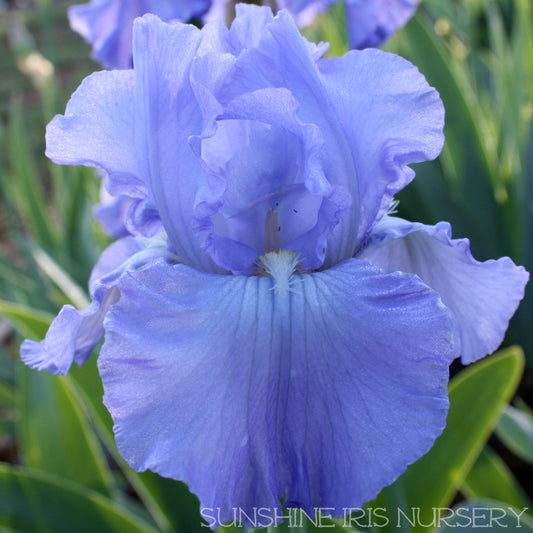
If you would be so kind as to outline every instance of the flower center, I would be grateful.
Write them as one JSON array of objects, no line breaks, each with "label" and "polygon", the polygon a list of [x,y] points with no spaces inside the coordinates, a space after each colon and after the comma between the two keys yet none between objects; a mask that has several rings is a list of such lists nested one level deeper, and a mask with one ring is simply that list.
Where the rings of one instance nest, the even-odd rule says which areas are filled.
[{"label": "flower center", "polygon": [[298,268],[300,261],[300,256],[297,252],[289,250],[278,250],[269,252],[259,257],[256,268],[257,275],[262,276],[267,276],[272,278],[274,284],[273,289],[278,293],[284,293],[291,290],[294,280],[294,275]]}]

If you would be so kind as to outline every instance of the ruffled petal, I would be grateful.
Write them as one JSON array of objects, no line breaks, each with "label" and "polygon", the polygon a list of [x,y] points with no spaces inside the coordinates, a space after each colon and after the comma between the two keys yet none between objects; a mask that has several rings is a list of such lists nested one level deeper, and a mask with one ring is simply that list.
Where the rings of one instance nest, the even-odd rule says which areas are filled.
[{"label": "ruffled petal", "polygon": [[349,38],[351,48],[360,49],[379,46],[390,37],[412,17],[417,8],[417,3],[410,0],[345,0],[345,7]]},{"label": "ruffled petal", "polygon": [[517,267],[509,257],[479,262],[472,257],[468,239],[452,239],[451,226],[443,221],[435,226],[427,226],[392,217],[385,217],[376,227],[370,237],[367,246],[358,256],[382,268],[402,271],[416,274],[430,287],[439,293],[444,303],[450,310],[455,322],[458,353],[466,365],[495,351],[503,340],[509,321],[523,296],[529,275],[523,267]]},{"label": "ruffled petal", "polygon": [[[139,171],[136,144],[134,136],[135,126],[134,80],[132,71],[114,71],[112,72],[97,72],[86,78],[70,99],[64,116],[59,114],[49,123],[46,133],[46,155],[54,162],[58,164],[91,166],[104,170],[109,180],[110,193],[116,196],[123,194],[131,197],[142,198],[146,196],[146,189]],[[115,182],[123,186],[118,190],[114,190]]]},{"label": "ruffled petal", "polygon": [[[151,198],[156,207],[172,245],[183,262],[205,271],[218,271],[208,254],[203,253],[191,227],[191,222],[197,189],[204,171],[189,143],[189,136],[200,134],[204,127],[204,119],[190,81],[191,65],[202,39],[202,34],[195,26],[176,23],[172,25],[164,24],[152,15],[146,15],[134,23],[134,51],[137,107],[140,135],[143,148],[143,173],[149,186]],[[153,50],[157,50],[157,55],[153,56]]]},{"label": "ruffled petal", "polygon": [[322,162],[326,177],[331,183],[345,188],[353,199],[353,206],[329,237],[325,266],[332,266],[344,258],[352,256],[358,243],[369,233],[376,222],[387,210],[394,194],[412,180],[415,172],[406,165],[435,158],[443,146],[444,109],[438,94],[412,64],[401,58],[378,50],[352,51],[341,58],[319,59],[313,56],[288,14],[282,11],[267,26],[256,47],[243,51],[237,59],[233,70],[216,96],[223,105],[244,93],[271,87],[286,87],[299,104],[298,115],[303,122],[317,125],[326,145]]},{"label": "ruffled petal", "polygon": [[167,255],[164,249],[156,247],[148,249],[130,236],[112,244],[103,252],[91,275],[90,286],[92,302],[86,309],[79,311],[71,305],[65,305],[52,323],[43,341],[39,342],[25,340],[21,346],[21,358],[26,365],[39,370],[46,369],[52,374],[66,375],[74,361],[79,365],[83,365],[104,335],[103,320],[112,305],[118,301],[120,293],[116,286],[117,282],[126,272],[137,269],[163,254]]},{"label": "ruffled petal", "polygon": [[[317,126],[325,142],[325,148],[322,163],[326,177],[334,185],[342,186],[354,199],[358,199],[356,172],[349,145],[333,104],[323,85],[317,64],[324,60],[318,59],[325,48],[313,46],[301,35],[293,20],[287,12],[281,11],[265,28],[255,47],[244,50],[239,56],[232,73],[226,77],[225,83],[217,94],[217,98],[223,105],[244,94],[273,87],[283,87],[289,90],[299,105],[298,116],[302,122]],[[345,215],[341,227],[357,228],[357,209],[352,209]],[[329,250],[328,255],[333,252],[338,261],[352,254],[343,255]],[[253,13],[253,6],[247,6],[248,12]],[[356,95],[350,88],[347,92],[352,96]]]},{"label": "ruffled petal", "polygon": [[315,124],[302,124],[297,115],[298,104],[285,88],[259,90],[236,98],[229,103],[218,118],[214,134],[193,144],[207,169],[205,186],[200,189],[196,199],[195,228],[203,249],[210,254],[219,266],[235,273],[252,274],[258,257],[273,250],[290,249],[300,254],[303,269],[318,269],[324,260],[327,237],[351,205],[350,194],[340,187],[333,187],[325,177],[321,162],[323,151],[323,140]]},{"label": "ruffled petal", "polygon": [[443,144],[444,109],[437,91],[428,85],[426,80],[412,64],[400,57],[377,50],[352,51],[341,57],[327,59],[320,62],[322,79],[335,111],[335,115],[344,132],[349,143],[357,177],[358,192],[354,202],[358,212],[358,225],[355,237],[342,222],[340,230],[335,233],[330,241],[338,255],[330,257],[333,264],[341,258],[353,255],[354,247],[366,237],[376,222],[383,216],[390,206],[393,196],[414,178],[415,173],[407,164],[434,159],[439,154]]},{"label": "ruffled petal", "polygon": [[185,481],[199,497],[203,508],[212,509],[222,523],[232,518],[234,507],[253,517],[253,510],[262,507],[273,513],[280,510],[280,499],[311,514],[314,506],[335,508],[335,516],[374,497],[382,487],[392,482],[408,465],[428,450],[444,427],[448,404],[447,395],[448,366],[453,354],[451,321],[437,294],[415,277],[396,273],[385,274],[364,261],[350,259],[325,272],[294,276],[289,290],[274,290],[272,278],[205,274],[183,265],[156,264],[121,279],[119,285],[122,296],[105,318],[106,339],[98,362],[105,392],[104,401],[113,418],[117,444],[122,456],[137,470],[151,469],[161,475]]}]

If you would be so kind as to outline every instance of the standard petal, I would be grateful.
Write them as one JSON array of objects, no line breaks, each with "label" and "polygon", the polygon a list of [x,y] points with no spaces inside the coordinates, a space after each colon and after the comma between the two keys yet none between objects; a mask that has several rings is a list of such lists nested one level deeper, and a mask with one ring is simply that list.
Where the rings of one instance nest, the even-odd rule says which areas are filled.
[{"label": "standard petal", "polygon": [[[323,52],[323,47],[311,47],[308,42],[301,34],[288,13],[282,10],[265,28],[256,46],[245,50],[238,57],[232,74],[227,76],[225,85],[220,88],[217,97],[220,102],[225,103],[248,92],[274,87],[283,87],[289,90],[299,105],[298,116],[304,123],[316,125],[324,139],[325,149],[322,163],[326,177],[332,185],[338,185],[344,188],[356,202],[358,198],[356,172],[349,144],[340,121],[330,97],[324,88],[317,64],[321,63],[319,50]],[[344,217],[342,226],[353,238],[346,237],[345,241],[353,243],[355,237],[353,228],[357,228],[357,210],[355,205]],[[334,255],[337,260],[328,262],[333,264],[344,258],[351,256],[350,252],[343,255],[340,250],[328,250],[328,255]],[[343,89],[352,96],[356,96],[352,90]],[[253,13],[253,6],[247,6],[248,12]]]},{"label": "standard petal", "polygon": [[134,80],[132,71],[115,71],[111,72],[97,72],[86,78],[70,99],[64,115],[57,115],[48,125],[46,133],[46,155],[54,162],[58,164],[91,166],[104,170],[108,177],[110,192],[116,196],[122,194],[136,198],[144,198],[147,192],[138,163],[138,151],[134,136],[135,126]]},{"label": "standard petal", "polygon": [[[203,252],[191,228],[191,221],[196,193],[204,172],[189,143],[189,136],[200,134],[204,126],[204,118],[190,82],[191,66],[202,39],[202,33],[195,26],[176,23],[172,25],[164,24],[154,16],[146,15],[134,23],[134,56],[136,83],[135,87],[139,130],[139,142],[143,149],[143,170],[153,203],[156,207],[169,238],[182,261],[204,271],[218,271],[208,254]],[[153,56],[153,50],[157,50],[157,55]]]},{"label": "standard petal", "polygon": [[392,217],[385,217],[376,227],[371,235],[367,246],[358,256],[382,268],[415,273],[430,287],[439,293],[444,303],[450,310],[454,319],[458,338],[457,347],[463,363],[468,364],[495,351],[503,340],[509,321],[524,295],[524,291],[529,275],[523,267],[517,267],[509,257],[479,262],[472,257],[468,239],[452,239],[450,224],[442,222],[434,226],[427,226]]},{"label": "standard petal", "polygon": [[373,49],[361,51],[351,51],[342,57],[326,59],[320,62],[322,80],[335,110],[335,116],[343,130],[349,143],[357,177],[358,195],[354,204],[358,210],[359,223],[355,237],[344,227],[334,234],[335,248],[341,255],[331,258],[333,264],[341,258],[353,255],[355,245],[363,240],[390,206],[393,196],[414,178],[415,173],[407,164],[434,159],[439,154],[443,144],[444,109],[437,91],[431,87],[415,66],[398,56]]},{"label": "standard petal", "polygon": [[444,427],[447,409],[447,384],[453,334],[452,323],[437,294],[415,277],[397,273],[385,274],[364,261],[350,259],[325,272],[295,276],[290,291],[273,290],[272,279],[265,277],[223,276],[199,272],[184,265],[156,264],[120,279],[121,298],[105,319],[106,339],[98,362],[105,392],[104,401],[113,418],[117,443],[122,456],[137,470],[151,469],[161,475],[185,481],[206,508],[218,510],[221,523],[231,519],[234,507],[253,517],[254,507],[280,512],[280,500],[313,514],[313,507],[335,507],[335,517],[344,514],[343,507],[361,506],[429,449]]},{"label": "standard petal", "polygon": [[[323,139],[315,125],[302,123],[297,114],[298,105],[285,88],[259,90],[236,98],[227,105],[217,122],[217,128],[211,136],[193,144],[204,163],[211,171],[206,174],[206,183],[197,196],[195,228],[203,249],[209,253],[220,267],[238,273],[253,273],[255,264],[260,255],[277,249],[288,249],[300,253],[303,269],[318,269],[324,260],[327,237],[351,205],[350,194],[340,187],[333,187],[326,178],[321,163],[323,152]],[[268,219],[273,212],[275,220]]]},{"label": "standard petal", "polygon": [[377,50],[351,51],[343,57],[316,60],[288,14],[282,11],[267,26],[256,47],[244,51],[237,59],[233,71],[219,91],[218,100],[225,103],[247,92],[270,87],[285,87],[292,93],[299,106],[298,115],[303,122],[317,125],[324,139],[325,149],[322,163],[327,178],[331,184],[341,186],[349,192],[353,199],[353,206],[329,237],[325,266],[329,267],[354,253],[358,242],[365,238],[376,222],[389,208],[393,195],[413,179],[414,173],[408,164],[436,158],[442,147],[443,139],[444,110],[438,94],[412,64],[402,58]]},{"label": "standard petal", "polygon": [[127,272],[141,267],[150,262],[153,258],[168,255],[162,247],[147,248],[132,237],[127,237],[112,244],[104,251],[93,270],[89,284],[92,301],[88,308],[80,311],[70,305],[65,305],[52,323],[43,341],[39,342],[27,340],[21,344],[21,358],[26,365],[39,370],[45,369],[54,374],[66,375],[74,361],[79,365],[83,365],[104,334],[103,323],[104,318],[111,306],[119,300],[120,293],[116,286],[118,279]]}]

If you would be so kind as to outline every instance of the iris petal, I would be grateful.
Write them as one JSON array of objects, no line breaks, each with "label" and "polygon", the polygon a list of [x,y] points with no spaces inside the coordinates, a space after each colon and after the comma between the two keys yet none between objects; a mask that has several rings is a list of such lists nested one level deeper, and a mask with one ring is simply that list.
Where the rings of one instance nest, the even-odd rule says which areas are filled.
[{"label": "iris petal", "polygon": [[109,177],[109,192],[114,195],[123,194],[135,198],[142,198],[146,196],[147,190],[139,170],[136,145],[134,137],[135,126],[134,77],[131,71],[96,72],[85,79],[70,99],[64,115],[57,115],[48,125],[46,135],[46,155],[57,164],[93,166],[104,170]]},{"label": "iris petal", "polygon": [[[217,265],[234,272],[251,274],[258,256],[273,250],[289,249],[301,254],[303,269],[318,269],[324,260],[327,237],[351,204],[350,194],[340,187],[333,187],[326,178],[322,169],[323,139],[315,125],[302,123],[297,114],[298,104],[287,89],[261,89],[236,98],[227,104],[217,121],[217,127],[212,135],[198,142],[195,148],[210,171],[206,173],[206,182],[197,195],[196,231],[204,250],[211,254]],[[276,246],[265,237],[265,221],[273,210],[276,214],[276,222],[272,231],[276,233]]]},{"label": "iris petal", "polygon": [[[358,199],[356,175],[349,145],[337,116],[332,102],[323,85],[317,63],[321,61],[317,48],[312,48],[307,40],[302,37],[292,19],[285,11],[281,11],[265,29],[257,45],[242,52],[235,63],[235,67],[231,75],[227,76],[225,85],[220,89],[218,96],[219,101],[224,104],[241,95],[261,89],[276,87],[283,87],[289,90],[299,105],[298,115],[302,122],[316,125],[323,137],[326,147],[322,163],[326,177],[332,185],[343,186],[354,199]],[[353,209],[345,215],[343,225],[350,227],[357,227],[357,211]],[[350,88],[349,94],[355,96]]]},{"label": "iris petal", "polygon": [[[135,89],[138,107],[136,111],[139,116],[139,143],[143,148],[143,174],[170,241],[181,259],[192,266],[208,271],[217,270],[207,254],[202,252],[190,224],[196,193],[203,170],[187,141],[191,135],[197,135],[203,130],[203,118],[190,83],[191,64],[201,42],[201,33],[195,26],[178,24],[170,25],[164,24],[152,15],[146,15],[134,23],[134,53],[136,82]],[[157,56],[154,61],[153,50],[158,50]]]},{"label": "iris petal", "polygon": [[113,237],[118,238],[128,236],[129,232],[125,225],[128,211],[134,201],[132,198],[123,195],[115,196],[109,195],[103,183],[100,190],[100,203],[93,208],[93,215],[99,221],[106,233]]},{"label": "iris petal", "polygon": [[89,284],[92,302],[86,309],[79,311],[71,305],[65,305],[52,323],[43,341],[39,342],[28,340],[24,341],[21,347],[21,358],[29,366],[40,370],[45,369],[54,374],[66,375],[74,361],[79,365],[83,365],[104,334],[103,321],[111,306],[118,301],[120,294],[116,286],[117,280],[128,271],[141,267],[154,258],[168,255],[163,248],[155,247],[149,249],[131,237],[127,237],[112,244],[104,251],[92,272]]},{"label": "iris petal", "polygon": [[314,506],[334,507],[336,516],[344,514],[343,507],[360,506],[397,477],[412,462],[428,450],[444,427],[448,403],[446,390],[453,335],[450,317],[437,295],[414,276],[382,273],[367,262],[351,259],[325,272],[295,276],[288,291],[273,290],[272,278],[263,277],[225,276],[201,273],[184,265],[153,264],[120,280],[121,298],[105,318],[106,339],[98,362],[105,392],[104,401],[114,420],[116,438],[120,453],[137,470],[150,469],[165,476],[186,481],[205,507],[219,509],[221,522],[232,519],[232,508],[239,508],[250,515],[257,506],[280,511],[280,499],[311,514]]},{"label": "iris petal", "polygon": [[331,254],[331,265],[344,257],[353,255],[355,245],[363,240],[375,224],[388,209],[394,195],[404,187],[414,178],[415,172],[406,165],[436,158],[443,145],[444,108],[438,94],[412,64],[400,57],[377,50],[370,50],[352,51],[341,57],[328,59],[320,62],[322,79],[350,147],[358,183],[358,195],[354,200],[354,205],[358,210],[359,225],[355,236],[341,223],[342,228],[331,237],[330,242],[337,255]]},{"label": "iris petal", "polygon": [[386,217],[376,227],[371,235],[367,247],[357,256],[383,268],[415,273],[429,286],[440,294],[444,303],[450,310],[454,319],[458,338],[458,347],[463,363],[468,364],[496,350],[502,341],[510,319],[524,295],[524,288],[530,276],[523,267],[518,267],[507,257],[478,263],[472,256],[468,239],[452,239],[450,224],[442,222],[434,226],[427,226],[392,217]]},{"label": "iris petal", "polygon": [[435,158],[441,150],[443,142],[444,109],[438,94],[412,64],[402,58],[376,50],[352,51],[341,58],[317,59],[313,57],[290,17],[282,11],[267,27],[257,46],[242,53],[237,59],[233,72],[227,76],[226,83],[219,91],[218,100],[224,104],[245,93],[274,86],[287,88],[299,104],[298,114],[302,122],[316,124],[324,140],[325,148],[322,163],[325,175],[331,184],[343,187],[353,197],[353,206],[329,237],[325,266],[332,266],[344,258],[352,256],[358,243],[370,232],[373,226],[387,210],[394,195],[412,180],[415,173],[407,164]]}]

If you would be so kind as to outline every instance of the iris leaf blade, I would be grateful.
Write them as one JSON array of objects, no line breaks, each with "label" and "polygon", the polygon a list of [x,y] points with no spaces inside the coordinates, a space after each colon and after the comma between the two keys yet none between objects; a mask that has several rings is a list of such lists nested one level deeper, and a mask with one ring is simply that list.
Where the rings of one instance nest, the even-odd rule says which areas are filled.
[{"label": "iris leaf blade", "polygon": [[80,401],[75,385],[69,376],[53,376],[44,371],[40,372],[24,367],[21,363],[19,373],[19,408],[21,415],[19,431],[22,461],[29,467],[71,480],[106,495],[113,495],[113,479],[106,462],[105,457]]},{"label": "iris leaf blade", "polygon": [[79,533],[124,533],[157,533],[156,529],[145,523],[122,507],[98,493],[83,487],[41,472],[0,464],[0,525],[27,533],[71,533],[75,531]]},{"label": "iris leaf blade", "polygon": [[43,338],[53,318],[51,314],[31,308],[22,304],[8,302],[4,300],[0,300],[0,314],[6,318],[20,334],[23,338],[39,339]]},{"label": "iris leaf blade", "polygon": [[533,417],[528,412],[517,409],[511,406],[507,406],[496,427],[496,434],[512,452],[525,461],[533,464]]},{"label": "iris leaf blade", "polygon": [[531,507],[532,504],[514,476],[512,472],[502,459],[490,447],[486,446],[482,451],[473,467],[470,471],[460,491],[468,498],[473,499],[488,498],[500,501],[518,508],[527,507]]}]

